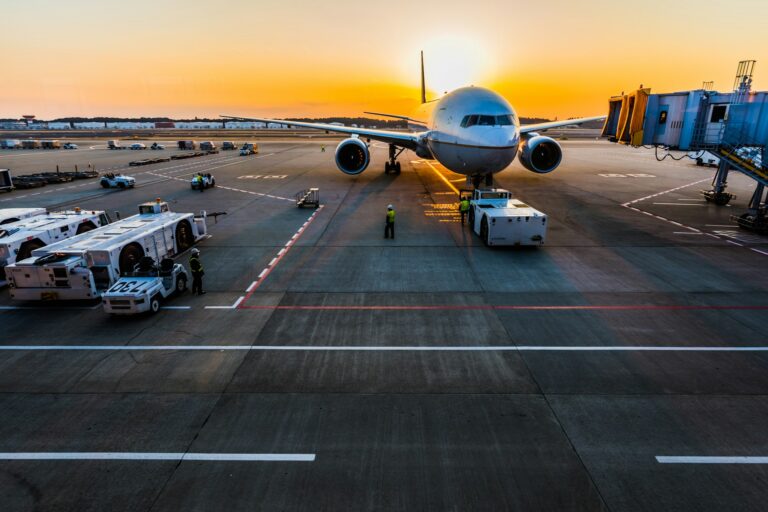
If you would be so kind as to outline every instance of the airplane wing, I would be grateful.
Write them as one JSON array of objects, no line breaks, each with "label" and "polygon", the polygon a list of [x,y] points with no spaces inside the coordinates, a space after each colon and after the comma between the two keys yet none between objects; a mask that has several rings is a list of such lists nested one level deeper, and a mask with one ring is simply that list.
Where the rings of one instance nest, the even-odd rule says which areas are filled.
[{"label": "airplane wing", "polygon": [[527,125],[520,126],[520,133],[522,134],[539,131],[566,126],[578,125],[590,121],[600,121],[605,120],[606,116],[598,116],[594,117],[573,119]]},{"label": "airplane wing", "polygon": [[286,125],[352,135],[357,135],[364,138],[368,138],[401,147],[412,149],[417,149],[419,136],[418,134],[384,130],[360,128],[341,126],[330,124],[295,121],[264,118],[250,118],[231,116],[219,116],[227,119],[282,124]]}]

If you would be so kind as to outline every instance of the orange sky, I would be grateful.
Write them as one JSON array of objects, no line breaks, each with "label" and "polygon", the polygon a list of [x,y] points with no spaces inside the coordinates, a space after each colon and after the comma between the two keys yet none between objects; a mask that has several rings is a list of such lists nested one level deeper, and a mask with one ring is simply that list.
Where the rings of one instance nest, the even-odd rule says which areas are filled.
[{"label": "orange sky", "polygon": [[764,90],[768,84],[768,2],[755,0],[710,1],[700,0],[648,0],[620,5],[615,1],[508,0],[389,2],[278,0],[218,0],[136,0],[121,3],[92,0],[12,0],[3,3],[0,30],[3,59],[0,71],[0,118],[34,114],[41,118],[94,115],[200,117],[222,114],[288,116],[360,115],[364,109],[409,114],[418,100],[418,51],[425,50],[427,82],[431,97],[458,86],[471,84],[493,88],[507,97],[522,116],[563,117],[603,114],[608,96],[643,84],[658,92],[698,88],[703,80],[714,80],[716,90],[730,90],[738,60],[758,59],[754,88]]}]

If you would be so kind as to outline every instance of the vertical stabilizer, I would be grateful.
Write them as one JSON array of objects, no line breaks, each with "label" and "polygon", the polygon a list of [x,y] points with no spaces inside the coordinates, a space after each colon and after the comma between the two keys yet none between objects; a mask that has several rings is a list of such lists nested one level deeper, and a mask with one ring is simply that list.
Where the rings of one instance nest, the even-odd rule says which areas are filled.
[{"label": "vertical stabilizer", "polygon": [[424,68],[424,64],[423,51],[421,51],[421,102],[422,104],[426,103],[426,92],[425,83]]}]

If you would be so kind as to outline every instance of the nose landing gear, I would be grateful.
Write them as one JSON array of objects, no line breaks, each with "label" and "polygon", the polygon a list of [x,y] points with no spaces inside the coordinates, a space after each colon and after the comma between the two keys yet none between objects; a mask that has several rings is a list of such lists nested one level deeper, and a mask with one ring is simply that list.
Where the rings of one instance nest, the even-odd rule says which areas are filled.
[{"label": "nose landing gear", "polygon": [[385,174],[393,173],[399,175],[401,171],[401,164],[396,160],[399,155],[406,149],[404,148],[398,148],[390,143],[389,148],[389,160],[385,164]]},{"label": "nose landing gear", "polygon": [[471,183],[474,188],[479,188],[483,182],[486,187],[493,187],[493,173],[487,173],[485,174],[476,174],[471,176]]}]

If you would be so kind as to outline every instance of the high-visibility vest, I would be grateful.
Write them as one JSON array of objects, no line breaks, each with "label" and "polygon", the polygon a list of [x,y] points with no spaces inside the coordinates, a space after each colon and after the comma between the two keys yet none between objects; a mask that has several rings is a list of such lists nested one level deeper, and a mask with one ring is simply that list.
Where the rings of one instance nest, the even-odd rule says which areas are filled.
[{"label": "high-visibility vest", "polygon": [[464,199],[465,200],[460,201],[460,210],[461,212],[465,212],[469,210],[470,206],[470,202],[468,200]]},{"label": "high-visibility vest", "polygon": [[199,259],[199,257],[195,256],[191,256],[189,260],[190,264],[190,268],[193,273],[203,272],[203,267]]},{"label": "high-visibility vest", "polygon": [[395,219],[395,211],[393,210],[388,210],[387,213],[387,222],[392,223],[394,223]]}]

